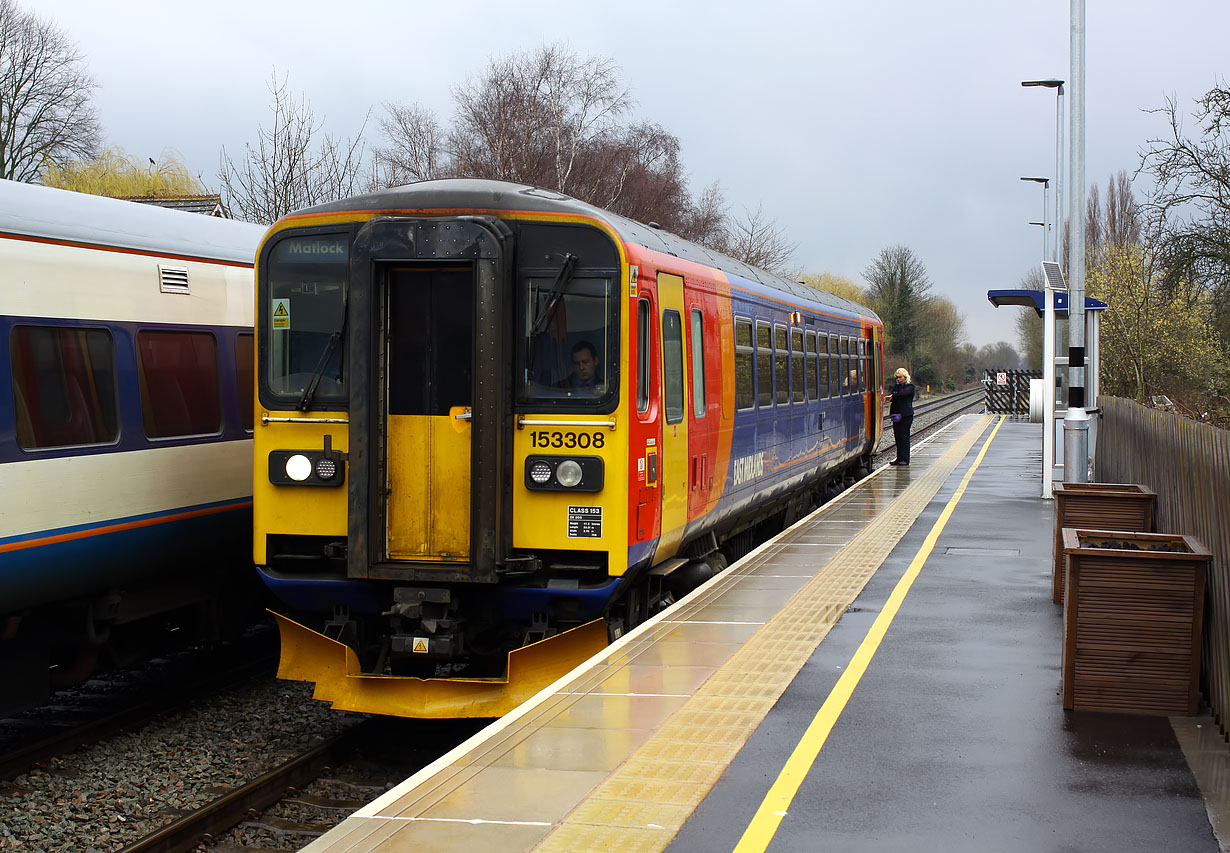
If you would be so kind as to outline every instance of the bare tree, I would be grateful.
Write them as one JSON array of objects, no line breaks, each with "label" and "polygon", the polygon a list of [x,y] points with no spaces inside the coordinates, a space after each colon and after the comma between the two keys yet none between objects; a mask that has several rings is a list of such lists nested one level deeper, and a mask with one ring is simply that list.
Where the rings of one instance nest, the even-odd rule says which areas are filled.
[{"label": "bare tree", "polygon": [[328,134],[317,137],[323,123],[318,123],[306,96],[296,100],[285,77],[279,82],[274,72],[268,85],[272,100],[273,119],[271,127],[259,126],[257,145],[245,144],[245,157],[238,165],[222,149],[219,175],[224,203],[242,220],[268,224],[295,210],[353,195],[360,191],[364,151],[363,126],[353,139],[340,140]]},{"label": "bare tree", "polygon": [[96,115],[90,101],[97,84],[86,71],[84,56],[59,28],[50,21],[24,11],[12,0],[0,0],[0,178],[29,182],[37,180],[47,164],[64,165],[76,159],[96,156],[100,145],[100,131]]},{"label": "bare tree", "polygon": [[612,59],[600,57],[581,58],[557,43],[531,52],[491,60],[482,75],[453,90],[454,117],[446,129],[431,112],[417,105],[385,104],[389,117],[380,123],[388,145],[377,149],[374,187],[448,176],[500,179],[547,187],[642,222],[655,222],[665,229],[718,250],[729,250],[746,260],[785,268],[793,251],[774,224],[760,211],[738,223],[730,221],[719,185],[711,184],[695,200],[690,196],[680,156],[680,141],[658,124],[632,120],[633,102]]},{"label": "bare tree", "polygon": [[1196,101],[1195,117],[1199,126],[1199,135],[1188,135],[1183,126],[1183,117],[1174,98],[1166,98],[1165,106],[1155,111],[1166,117],[1169,135],[1149,140],[1142,152],[1140,171],[1151,173],[1155,187],[1144,208],[1157,232],[1155,247],[1163,284],[1172,291],[1185,290],[1190,297],[1196,291],[1213,295],[1216,308],[1216,323],[1230,353],[1230,87],[1223,81]]},{"label": "bare tree", "polygon": [[729,237],[723,249],[726,253],[750,265],[791,277],[795,271],[790,268],[796,245],[787,242],[776,222],[765,214],[761,205],[754,211],[745,210],[743,218],[730,220],[728,227]]}]

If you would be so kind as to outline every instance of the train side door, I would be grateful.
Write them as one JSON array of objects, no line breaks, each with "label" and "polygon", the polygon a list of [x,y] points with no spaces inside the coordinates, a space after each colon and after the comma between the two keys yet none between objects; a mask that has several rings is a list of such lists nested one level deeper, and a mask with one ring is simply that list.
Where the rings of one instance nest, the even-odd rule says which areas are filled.
[{"label": "train side door", "polygon": [[470,417],[473,391],[474,273],[471,267],[403,267],[389,270],[387,294],[388,337],[384,347],[386,395],[385,481],[387,535],[386,555],[389,560],[462,561],[470,559],[471,433]]},{"label": "train side door", "polygon": [[657,279],[659,300],[662,353],[662,436],[660,457],[661,461],[661,532],[653,562],[657,563],[676,555],[687,522],[688,504],[689,449],[687,409],[687,387],[685,371],[685,328],[686,319],[682,276],[659,272]]}]

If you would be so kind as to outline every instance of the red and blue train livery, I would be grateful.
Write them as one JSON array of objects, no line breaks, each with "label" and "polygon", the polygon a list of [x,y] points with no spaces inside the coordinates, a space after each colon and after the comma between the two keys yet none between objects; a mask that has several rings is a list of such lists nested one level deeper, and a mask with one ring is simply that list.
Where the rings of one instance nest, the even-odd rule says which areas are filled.
[{"label": "red and blue train livery", "polygon": [[0,681],[0,713],[38,703],[55,683],[79,681],[119,636],[173,610],[210,608],[209,620],[232,607],[245,585],[259,602],[249,556],[253,361],[252,306],[254,257],[264,229],[228,220],[14,182],[0,180],[0,479]]},{"label": "red and blue train livery", "polygon": [[257,260],[254,558],[279,603],[283,677],[316,682],[316,696],[344,709],[414,717],[499,716],[712,575],[748,548],[753,531],[801,516],[830,486],[869,464],[881,424],[883,326],[868,308],[761,271],[665,232],[540,188],[459,178],[415,184],[312,208],[281,219],[266,235]]}]

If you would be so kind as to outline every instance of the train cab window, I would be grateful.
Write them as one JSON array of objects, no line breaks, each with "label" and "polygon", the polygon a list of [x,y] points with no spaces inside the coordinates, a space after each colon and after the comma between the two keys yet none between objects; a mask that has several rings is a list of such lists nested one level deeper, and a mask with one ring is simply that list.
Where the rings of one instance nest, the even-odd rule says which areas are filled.
[{"label": "train cab window", "polygon": [[817,366],[817,337],[814,331],[808,330],[806,334],[805,349],[805,365],[807,392],[807,400],[812,401],[818,400]]},{"label": "train cab window", "polygon": [[274,395],[298,405],[319,373],[312,401],[342,405],[347,402],[344,371],[346,297],[349,269],[349,243],[346,234],[317,234],[283,238],[270,249],[267,261],[260,318],[267,343],[261,345],[262,381]]},{"label": "train cab window", "polygon": [[115,358],[111,333],[105,329],[17,325],[10,333],[10,351],[18,443],[22,449],[31,449],[111,443],[118,437]]},{"label": "train cab window", "polygon": [[754,373],[755,357],[752,336],[752,325],[750,320],[735,317],[735,386],[736,406],[738,410],[747,410],[755,407]]},{"label": "train cab window", "polygon": [[678,311],[667,310],[663,312],[662,327],[663,349],[663,374],[666,423],[677,423],[683,420],[684,412],[684,366],[682,321]]},{"label": "train cab window", "polygon": [[530,276],[523,281],[521,292],[524,330],[519,352],[524,353],[524,372],[519,374],[518,401],[523,403],[548,401],[590,406],[608,402],[617,388],[619,336],[613,278],[575,273],[561,281],[561,273],[549,276]]},{"label": "train cab window", "polygon": [[648,299],[638,299],[637,310],[637,411],[642,414],[648,411],[650,399],[651,365],[651,307]]},{"label": "train cab window", "polygon": [[831,372],[830,368],[831,348],[830,336],[821,334],[818,339],[818,348],[819,386],[822,399],[828,399],[831,395]]},{"label": "train cab window", "polygon": [[756,322],[756,361],[757,383],[757,405],[762,408],[768,408],[773,406],[774,399],[773,395],[772,332],[770,324],[763,322]]},{"label": "train cab window", "polygon": [[220,393],[216,341],[210,333],[146,330],[137,334],[138,369],[143,418],[146,436],[152,438],[216,434],[221,428]]},{"label": "train cab window", "polygon": [[775,357],[774,362],[774,376],[776,388],[775,399],[777,405],[785,405],[789,403],[790,396],[789,387],[789,358],[788,331],[785,326],[777,325],[774,329]]},{"label": "train cab window", "polygon": [[799,329],[791,329],[791,375],[792,397],[793,402],[798,403],[805,401],[804,365],[805,361],[803,346],[803,331]]},{"label": "train cab window", "polygon": [[705,361],[704,357],[703,316],[699,309],[693,309],[691,313],[692,392],[694,416],[698,418],[704,418],[706,411],[705,378]]},{"label": "train cab window", "polygon": [[254,426],[254,335],[250,333],[241,333],[236,336],[235,351],[236,378],[242,429],[252,433]]}]

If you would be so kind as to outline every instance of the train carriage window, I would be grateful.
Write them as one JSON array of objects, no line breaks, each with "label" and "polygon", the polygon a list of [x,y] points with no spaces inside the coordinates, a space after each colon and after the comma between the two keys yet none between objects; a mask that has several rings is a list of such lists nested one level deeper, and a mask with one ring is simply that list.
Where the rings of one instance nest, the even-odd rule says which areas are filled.
[{"label": "train carriage window", "polygon": [[772,331],[770,324],[763,322],[756,322],[756,360],[757,382],[757,403],[760,408],[773,407]]},{"label": "train carriage window", "polygon": [[753,346],[751,320],[735,318],[735,386],[736,406],[738,410],[747,410],[755,407],[756,402],[754,384],[755,354]]},{"label": "train carriage window", "polygon": [[10,335],[10,354],[19,447],[29,449],[111,443],[118,437],[114,343],[110,332],[104,329],[36,326],[14,326]]},{"label": "train carriage window", "polygon": [[220,393],[216,341],[212,334],[199,332],[140,331],[137,337],[139,383],[145,432],[149,438],[216,434],[221,428]]},{"label": "train carriage window", "polygon": [[818,399],[817,363],[817,337],[814,331],[808,330],[806,334],[805,355],[805,364],[807,395],[809,401],[814,401]]},{"label": "train carriage window", "polygon": [[642,414],[648,411],[650,399],[651,365],[651,306],[647,299],[638,299],[637,312],[637,411]]},{"label": "train carriage window", "polygon": [[684,366],[682,321],[679,312],[674,310],[664,310],[662,322],[663,354],[663,375],[666,423],[677,423],[683,420],[684,412]]},{"label": "train carriage window", "polygon": [[261,347],[264,378],[273,394],[299,401],[316,374],[321,374],[312,399],[317,402],[346,403],[345,374],[345,335],[346,291],[349,273],[348,235],[326,233],[285,238],[273,246],[269,253],[267,303],[260,312],[268,344]]},{"label": "train carriage window", "polygon": [[831,345],[829,336],[821,334],[818,339],[819,353],[818,352],[819,380],[820,391],[823,399],[831,398],[831,376],[830,363]]},{"label": "train carriage window", "polygon": [[845,336],[840,336],[839,341],[840,363],[839,374],[841,382],[841,391],[842,395],[848,395],[852,393],[850,368],[849,345],[849,338]]},{"label": "train carriage window", "polygon": [[245,431],[252,432],[254,427],[254,335],[250,333],[241,333],[236,336],[235,352],[236,378],[242,427]]},{"label": "train carriage window", "polygon": [[703,329],[703,315],[699,309],[693,309],[691,313],[692,390],[693,394],[693,406],[695,417],[700,418],[705,417],[706,407],[704,346]]},{"label": "train carriage window", "polygon": [[805,361],[803,347],[803,331],[799,329],[791,329],[791,376],[792,398],[793,402],[798,403],[805,401],[804,363]]},{"label": "train carriage window", "polygon": [[775,399],[777,405],[785,405],[789,403],[789,359],[788,332],[785,326],[777,325],[774,329],[775,359],[774,358]]}]

